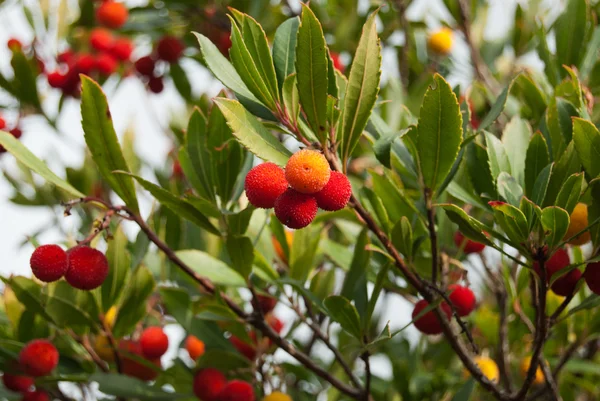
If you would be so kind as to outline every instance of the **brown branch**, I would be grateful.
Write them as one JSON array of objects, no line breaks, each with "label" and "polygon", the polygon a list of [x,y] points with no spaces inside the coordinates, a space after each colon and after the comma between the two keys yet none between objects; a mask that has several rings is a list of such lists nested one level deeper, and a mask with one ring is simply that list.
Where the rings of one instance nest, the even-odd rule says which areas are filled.
[{"label": "brown branch", "polygon": [[109,372],[109,369],[105,361],[102,360],[94,350],[89,341],[89,338],[86,336],[81,337],[77,336],[73,332],[72,336],[79,344],[83,346],[90,356],[93,362],[104,372]]},{"label": "brown branch", "polygon": [[432,191],[428,188],[424,188],[424,197],[426,205],[427,212],[428,226],[429,235],[431,244],[432,264],[431,271],[431,280],[434,286],[437,286],[437,280],[438,272],[440,264],[438,253],[437,234],[435,227],[435,210],[432,204]]},{"label": "brown branch", "polygon": [[553,401],[563,401],[558,390],[556,381],[547,363],[546,363],[541,356],[539,359],[539,364],[543,373],[546,383],[547,387],[550,391],[550,396]]},{"label": "brown branch", "polygon": [[[370,363],[370,353],[367,351],[363,353],[362,358],[365,364],[365,384],[364,401],[370,401],[371,399],[371,379],[372,377]],[[367,342],[365,338],[365,343]]]}]

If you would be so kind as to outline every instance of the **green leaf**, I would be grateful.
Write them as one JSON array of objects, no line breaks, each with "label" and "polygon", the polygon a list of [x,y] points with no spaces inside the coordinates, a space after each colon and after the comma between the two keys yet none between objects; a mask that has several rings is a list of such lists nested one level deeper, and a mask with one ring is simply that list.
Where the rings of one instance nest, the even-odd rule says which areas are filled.
[{"label": "green leaf", "polygon": [[212,167],[210,155],[207,145],[208,129],[206,120],[199,108],[194,108],[187,127],[185,141],[185,147],[194,170],[195,174],[202,185],[200,195],[205,198],[211,200],[215,199],[212,171]]},{"label": "green leaf", "polygon": [[362,332],[359,314],[355,307],[351,304],[349,300],[344,297],[338,295],[334,295],[325,299],[324,304],[332,320],[333,320],[340,324],[342,328],[357,339],[362,342]]},{"label": "green leaf", "polygon": [[547,190],[552,172],[553,171],[554,163],[553,163],[546,166],[540,173],[534,184],[532,194],[532,200],[535,204],[540,205],[544,205],[544,201],[546,196]]},{"label": "green leaf", "polygon": [[574,141],[571,141],[562,155],[554,165],[548,186],[546,197],[543,206],[547,206],[554,205],[557,196],[563,185],[569,176],[581,172],[582,169],[577,152],[575,149],[575,145]]},{"label": "green leaf", "polygon": [[137,399],[145,401],[166,401],[193,397],[189,394],[181,394],[163,391],[162,389],[152,386],[138,379],[123,375],[114,373],[106,373],[98,372],[89,377],[89,382],[97,382],[99,385],[99,390],[103,393],[126,399]]},{"label": "green leaf", "polygon": [[418,134],[416,146],[424,185],[434,192],[442,182],[450,170],[458,154],[462,136],[462,119],[457,99],[449,84],[437,73],[434,77],[434,87],[430,87],[427,91],[424,98],[420,113],[417,132]]},{"label": "green leaf", "polygon": [[228,236],[226,243],[226,247],[230,257],[232,265],[237,272],[247,279],[251,272],[254,258],[254,248],[251,240],[246,236],[239,237],[237,236]]},{"label": "green leaf", "polygon": [[567,211],[570,215],[579,201],[582,192],[584,187],[584,173],[577,173],[568,177],[564,183],[555,201],[555,206],[559,207]]},{"label": "green leaf", "polygon": [[205,252],[197,250],[182,250],[175,252],[177,256],[196,273],[201,276],[205,277],[217,284],[240,287],[246,285],[246,281],[239,273],[223,262],[221,260],[217,259]]},{"label": "green leaf", "polygon": [[501,93],[496,100],[496,101],[492,106],[490,110],[486,115],[481,121],[478,127],[478,131],[482,131],[489,127],[500,115],[504,109],[509,94],[514,81],[513,79],[509,84]]},{"label": "green leaf", "polygon": [[[90,316],[89,304],[85,298],[91,296],[93,302],[95,302],[91,293],[77,290],[72,287],[65,281],[62,280],[52,284],[53,290],[46,303],[45,307],[46,311],[52,318],[56,325],[63,328],[67,327],[80,326],[87,328],[94,327],[98,324],[97,316]],[[85,304],[89,308],[85,310],[79,304]],[[77,300],[81,297],[81,301]]]},{"label": "green leaf", "polygon": [[112,188],[134,212],[139,212],[138,203],[132,178],[127,175],[113,173],[118,170],[130,172],[129,168],[122,153],[113,124],[106,97],[99,85],[88,77],[82,75],[82,98],[81,105],[82,123],[86,144],[99,171],[102,176]]},{"label": "green leaf", "polygon": [[492,175],[487,151],[475,141],[467,146],[467,156],[466,161],[470,179],[477,194],[483,196],[493,199],[497,198],[496,181]]},{"label": "green leaf", "polygon": [[531,135],[531,128],[527,121],[518,117],[513,117],[504,129],[502,139],[506,153],[510,163],[510,170],[519,184],[523,187],[525,183],[525,176],[526,154]]},{"label": "green leaf", "polygon": [[45,312],[46,295],[42,291],[42,287],[31,279],[20,276],[13,276],[15,277],[8,278],[0,277],[1,280],[13,290],[18,301],[25,306],[26,310],[47,318],[52,323],[52,318]]},{"label": "green leaf", "polygon": [[566,6],[564,13],[559,16],[555,24],[556,50],[557,60],[562,64],[569,66],[573,65],[578,66],[584,54],[585,45],[587,41],[588,31],[590,27],[589,22],[589,8],[587,0],[569,0]]},{"label": "green leaf", "polygon": [[85,196],[85,195],[73,187],[73,186],[56,175],[48,168],[46,164],[39,159],[25,147],[22,143],[12,135],[6,132],[0,131],[0,146],[2,146],[16,158],[20,162],[30,169],[38,174],[47,181],[65,191],[72,196],[80,198]]},{"label": "green leaf", "polygon": [[572,117],[578,117],[579,113],[573,104],[566,100],[561,98],[554,98],[551,102],[547,110],[546,119],[546,124],[548,129],[550,141],[549,142],[552,159],[555,160],[561,156],[572,138],[572,132],[573,128]]},{"label": "green leaf", "polygon": [[573,138],[579,158],[584,167],[585,171],[589,174],[591,178],[597,178],[600,174],[600,133],[596,127],[589,121],[579,118],[573,118]]},{"label": "green leaf", "polygon": [[296,72],[288,76],[285,80],[283,84],[282,95],[285,108],[292,123],[295,124],[297,123],[300,110],[300,103],[298,90],[297,85]]},{"label": "green leaf", "polygon": [[294,232],[289,258],[289,277],[302,282],[306,280],[311,272],[315,267],[314,261],[318,248],[319,243],[321,239],[321,226],[314,224],[304,229],[295,231]]},{"label": "green leaf", "polygon": [[357,239],[354,249],[354,253],[350,267],[345,277],[341,293],[342,296],[353,301],[360,316],[364,319],[366,315],[368,299],[367,286],[367,272],[370,261],[370,253],[366,248],[370,243],[368,233],[368,229],[363,229]]},{"label": "green leaf", "polygon": [[328,86],[327,46],[321,25],[313,12],[307,5],[303,4],[298,31],[296,53],[302,56],[296,58],[296,68],[299,98],[308,123],[310,127],[322,143],[326,142],[327,134],[326,128],[327,123],[326,119]]},{"label": "green leaf", "polygon": [[138,181],[142,187],[148,191],[163,205],[171,210],[178,215],[190,221],[200,227],[215,235],[219,236],[220,234],[219,230],[199,211],[195,207],[185,200],[179,198],[170,192],[138,176],[132,176]]},{"label": "green leaf", "polygon": [[546,242],[551,249],[562,241],[567,232],[570,220],[570,217],[566,210],[558,207],[551,206],[543,209],[542,212],[541,223],[546,233]]},{"label": "green leaf", "polygon": [[504,146],[498,138],[488,132],[484,132],[487,151],[490,166],[490,170],[493,178],[497,180],[501,172],[511,173],[510,162],[505,150]]},{"label": "green leaf", "polygon": [[237,101],[223,98],[216,98],[214,100],[224,116],[235,137],[239,140],[241,144],[254,154],[264,160],[272,162],[282,166],[286,164],[291,154],[260,122],[259,120],[250,113]]},{"label": "green leaf", "polygon": [[544,67],[544,71],[549,81],[552,85],[556,85],[560,79],[556,61],[556,59],[549,49],[546,30],[542,22],[537,30],[538,44],[538,48],[537,46],[538,53],[545,65]]},{"label": "green leaf", "polygon": [[18,98],[21,102],[35,107],[39,109],[41,107],[36,82],[36,76],[29,61],[22,51],[17,51],[12,54],[11,65],[14,72],[14,79],[12,85]]},{"label": "green leaf", "polygon": [[344,166],[357,144],[368,121],[378,96],[381,72],[381,47],[376,24],[377,12],[373,12],[368,18],[363,27],[361,37],[358,44],[350,70],[349,77],[342,110],[341,121],[338,127],[337,137],[341,144],[341,150]]},{"label": "green leaf", "polygon": [[207,350],[197,362],[197,368],[212,368],[227,372],[237,369],[248,369],[251,362],[244,356],[237,352],[222,350]]},{"label": "green leaf", "polygon": [[451,221],[458,225],[460,232],[466,237],[475,241],[488,245],[492,244],[486,234],[483,224],[477,220],[467,215],[465,211],[457,206],[452,204],[440,204],[436,206],[443,208],[445,210],[446,214]]},{"label": "green leaf", "polygon": [[160,287],[159,291],[166,310],[169,315],[173,316],[178,323],[188,332],[192,316],[191,299],[190,294],[184,288],[166,287]]},{"label": "green leaf", "polygon": [[505,172],[501,172],[498,177],[497,183],[498,191],[499,195],[503,198],[509,203],[514,206],[519,206],[521,199],[523,195],[523,191],[519,184],[517,183],[516,179],[509,174]]},{"label": "green leaf", "polygon": [[171,63],[169,69],[169,73],[177,90],[182,97],[188,102],[192,102],[192,90],[190,82],[187,75],[185,71],[179,63]]},{"label": "green leaf", "polygon": [[147,308],[146,304],[147,300],[153,292],[155,287],[155,282],[151,272],[146,267],[142,265],[132,274],[129,284],[124,292],[124,297],[119,308],[119,312],[113,329],[113,333],[117,339],[128,334],[134,329],[138,322],[147,315]]},{"label": "green leaf", "polygon": [[391,238],[395,248],[410,262],[412,259],[413,233],[411,224],[406,216],[402,216],[401,220],[396,223],[392,230]]},{"label": "green leaf", "polygon": [[469,401],[475,388],[476,383],[474,379],[470,378],[463,384],[453,397],[451,401]]},{"label": "green leaf", "polygon": [[[296,46],[298,30],[300,22],[296,16],[288,19],[276,29],[273,45],[273,60],[278,81],[281,87],[288,77],[295,72]],[[285,88],[283,92],[285,95]]]},{"label": "green leaf", "polygon": [[548,147],[544,138],[538,131],[532,136],[527,150],[525,170],[525,192],[527,197],[531,198],[536,180],[541,172],[549,163]]},{"label": "green leaf", "polygon": [[114,233],[113,238],[109,243],[106,255],[110,268],[108,275],[100,289],[102,304],[102,311],[105,312],[109,310],[111,306],[116,305],[123,294],[124,287],[131,268],[131,257],[127,249],[128,239],[120,227]]},{"label": "green leaf", "polygon": [[526,241],[529,234],[529,226],[525,216],[521,210],[507,203],[498,202],[491,205],[494,210],[494,215],[496,223],[500,226],[510,239],[516,243],[516,246]]}]

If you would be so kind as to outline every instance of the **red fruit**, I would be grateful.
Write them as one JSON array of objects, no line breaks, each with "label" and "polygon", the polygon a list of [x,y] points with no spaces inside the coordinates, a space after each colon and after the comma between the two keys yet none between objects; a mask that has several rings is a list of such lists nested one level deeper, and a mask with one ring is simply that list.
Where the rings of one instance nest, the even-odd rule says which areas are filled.
[{"label": "red fruit", "polygon": [[572,293],[575,289],[578,283],[581,278],[582,273],[576,268],[555,281],[551,286],[552,291],[557,295],[566,297]]},{"label": "red fruit", "polygon": [[263,295],[258,295],[257,297],[258,305],[262,312],[265,315],[272,311],[275,307],[277,303],[277,299],[275,297]]},{"label": "red fruit", "polygon": [[344,174],[336,171],[332,171],[329,180],[323,189],[315,194],[314,194],[318,207],[327,211],[335,211],[343,209],[348,202],[352,194],[352,190],[350,182]]},{"label": "red fruit", "polygon": [[2,381],[5,387],[10,390],[16,392],[25,392],[29,390],[34,384],[34,380],[32,377],[13,374],[8,373],[4,373],[2,377]]},{"label": "red fruit", "polygon": [[130,57],[134,47],[131,41],[127,38],[118,38],[113,44],[110,50],[110,54],[117,59],[123,61],[127,61]]},{"label": "red fruit", "polygon": [[20,128],[16,127],[9,131],[16,139],[19,139],[22,135],[22,130]]},{"label": "red fruit", "polygon": [[463,247],[463,242],[464,244],[463,252],[466,254],[476,253],[480,253],[485,249],[485,244],[474,241],[465,237],[461,232],[457,231],[454,236],[454,241],[455,245],[459,248]]},{"label": "red fruit", "polygon": [[9,49],[10,50],[14,52],[23,50],[22,49],[22,44],[19,40],[15,38],[12,38],[7,41],[7,46]]},{"label": "red fruit", "polygon": [[185,48],[183,43],[177,38],[172,36],[167,35],[161,38],[158,43],[156,49],[158,58],[168,62],[173,63],[177,61],[183,54]]},{"label": "red fruit", "polygon": [[277,198],[285,192],[288,186],[284,170],[280,167],[273,163],[267,162],[259,165],[251,169],[248,173],[245,179],[245,189],[249,202],[256,207],[268,209],[274,207]]},{"label": "red fruit", "polygon": [[[560,248],[545,262],[546,278],[546,282],[550,283],[554,275],[561,270],[570,265],[570,259],[568,253],[565,248]],[[558,295],[563,296],[568,296],[573,292],[577,283],[581,277],[581,273],[577,268],[563,275],[554,282],[551,287],[552,291]],[[533,262],[533,268],[541,278],[541,273],[538,262]]]},{"label": "red fruit", "polygon": [[163,91],[164,87],[164,83],[162,77],[150,77],[148,83],[148,87],[150,91],[156,94],[160,93]]},{"label": "red fruit", "polygon": [[593,263],[589,263],[586,267],[586,269],[583,276],[590,290],[596,294],[600,294],[600,262],[595,262]]},{"label": "red fruit", "polygon": [[105,280],[109,270],[108,261],[103,253],[87,246],[78,246],[68,250],[68,270],[65,276],[66,281],[72,286],[78,289],[85,290],[91,290],[100,286]]},{"label": "red fruit", "polygon": [[47,74],[47,76],[48,84],[53,88],[57,88],[59,89],[64,87],[66,82],[66,76],[58,71],[54,71]]},{"label": "red fruit", "polygon": [[449,298],[457,312],[459,316],[463,317],[468,315],[475,309],[476,305],[476,300],[475,296],[473,292],[470,288],[462,286],[456,284],[448,285],[448,289],[450,292]]},{"label": "red fruit", "polygon": [[60,63],[65,63],[67,64],[74,60],[74,56],[75,56],[74,52],[70,49],[69,49],[57,55],[57,61]]},{"label": "red fruit", "polygon": [[90,54],[81,54],[77,56],[75,63],[75,67],[74,67],[77,72],[82,74],[89,75],[96,66],[96,61],[94,57]]},{"label": "red fruit", "polygon": [[[424,334],[433,335],[442,333],[442,325],[433,310],[430,310],[414,322],[415,327]],[[412,319],[414,319],[430,304],[425,300],[420,300],[415,305],[415,307],[412,313]],[[451,319],[451,308],[445,302],[441,304],[441,310],[445,313],[447,318]]]},{"label": "red fruit", "polygon": [[28,391],[23,394],[22,401],[50,401],[50,397],[48,395],[45,391],[37,390],[35,391]]},{"label": "red fruit", "polygon": [[45,376],[50,374],[58,364],[59,360],[59,353],[53,344],[46,340],[37,339],[31,341],[24,346],[19,355],[19,362],[20,366],[27,375],[35,377]]},{"label": "red fruit", "polygon": [[95,28],[90,32],[89,40],[91,47],[98,51],[103,52],[109,51],[114,47],[115,41],[112,33],[108,30],[104,28]]},{"label": "red fruit", "polygon": [[317,202],[313,196],[309,194],[303,194],[289,187],[280,197],[278,197],[275,203],[275,213],[280,222],[290,228],[299,229],[308,226],[313,220],[317,213]]},{"label": "red fruit", "polygon": [[140,75],[147,76],[152,76],[154,72],[155,62],[150,55],[139,58],[134,64],[136,70]]},{"label": "red fruit", "polygon": [[100,75],[104,76],[108,76],[115,72],[117,68],[118,64],[117,60],[114,57],[107,53],[102,53],[97,56],[96,61],[96,68]]},{"label": "red fruit", "polygon": [[255,401],[254,388],[248,383],[244,381],[238,380],[233,380],[228,383],[222,391],[219,397],[219,401]]},{"label": "red fruit", "polygon": [[[243,341],[236,336],[232,335],[229,340],[236,350],[250,360],[255,360],[257,351],[255,346]],[[250,338],[255,337],[254,332],[250,333]]]},{"label": "red fruit", "polygon": [[164,355],[168,348],[169,341],[167,336],[161,327],[150,327],[144,330],[140,338],[140,342],[143,354],[146,358],[150,359],[154,359],[159,358]]},{"label": "red fruit", "polygon": [[330,54],[333,64],[334,68],[338,70],[342,73],[344,73],[345,69],[345,67],[340,58],[339,54],[334,52],[330,52]]},{"label": "red fruit", "polygon": [[52,282],[58,280],[64,276],[68,268],[67,254],[62,248],[57,245],[42,245],[35,249],[30,258],[30,266],[35,277],[44,282]]},{"label": "red fruit", "polygon": [[106,26],[113,29],[118,29],[124,25],[128,18],[128,9],[121,3],[114,2],[109,0],[110,1],[106,1],[99,6],[96,12],[96,18],[98,22],[102,25]]},{"label": "red fruit", "polygon": [[205,345],[203,341],[196,337],[192,335],[188,335],[185,343],[185,347],[191,359],[195,361],[202,356],[205,352]]},{"label": "red fruit", "polygon": [[219,50],[223,55],[227,57],[229,53],[229,49],[231,48],[232,44],[230,36],[230,32],[224,31],[219,35],[219,36],[216,44]]},{"label": "red fruit", "polygon": [[[124,351],[125,352],[120,352],[122,373],[131,377],[134,377],[144,381],[149,381],[153,380],[158,376],[161,366],[160,359],[148,359],[144,357],[141,344],[130,340],[122,340],[119,344],[119,350]],[[137,358],[146,359],[149,363],[154,365],[159,368],[158,370],[152,368],[134,359],[129,354],[135,355]]]},{"label": "red fruit", "polygon": [[172,176],[176,178],[180,178],[183,177],[184,173],[181,166],[180,162],[177,160],[176,159],[173,163],[172,170]]},{"label": "red fruit", "polygon": [[4,129],[6,126],[6,122],[1,116],[0,118],[0,130]]},{"label": "red fruit", "polygon": [[219,397],[226,385],[226,377],[218,370],[211,368],[206,368],[199,371],[195,376],[193,380],[193,392],[201,401],[220,401]]},{"label": "red fruit", "polygon": [[267,316],[266,316],[265,320],[269,325],[276,333],[280,334],[284,327],[284,323],[278,318],[271,314]]}]

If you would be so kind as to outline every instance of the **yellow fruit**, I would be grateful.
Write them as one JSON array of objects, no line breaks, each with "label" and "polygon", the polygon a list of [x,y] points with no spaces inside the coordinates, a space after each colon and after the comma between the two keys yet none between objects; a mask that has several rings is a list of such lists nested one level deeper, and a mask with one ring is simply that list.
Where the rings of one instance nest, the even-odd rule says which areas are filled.
[{"label": "yellow fruit", "polygon": [[116,318],[117,312],[117,308],[113,305],[107,312],[105,315],[104,320],[105,325],[109,328],[113,328]]},{"label": "yellow fruit", "polygon": [[[566,234],[564,238],[565,240],[570,238],[587,227],[588,225],[588,211],[587,206],[583,203],[578,203],[574,209],[570,217],[570,223]],[[590,241],[591,237],[589,230],[584,232],[569,242],[569,244],[574,245],[582,245]]]},{"label": "yellow fruit", "polygon": [[[276,255],[287,265],[288,261],[282,246],[275,236],[272,236],[272,242]],[[285,230],[285,236],[287,241],[288,247],[288,249],[291,248],[293,240],[293,231],[289,231]]]},{"label": "yellow fruit", "polygon": [[452,48],[453,42],[453,32],[451,29],[444,27],[430,35],[427,42],[429,49],[433,52],[438,54],[445,55],[449,54]]},{"label": "yellow fruit", "polygon": [[288,161],[285,171],[285,176],[290,186],[297,191],[306,194],[313,194],[319,192],[328,183],[331,172],[329,164],[327,160],[321,152],[315,150],[303,149],[292,155]]},{"label": "yellow fruit", "polygon": [[278,391],[276,391],[264,397],[262,401],[293,401],[291,397],[288,395]]},{"label": "yellow fruit", "polygon": [[[521,363],[521,372],[525,377],[529,369],[531,361],[531,356],[524,357]],[[534,384],[542,384],[545,382],[545,378],[542,370],[539,366],[536,370],[534,381]]]},{"label": "yellow fruit", "polygon": [[107,336],[103,334],[99,334],[96,338],[93,347],[96,353],[102,359],[108,362],[114,362],[114,353]]},{"label": "yellow fruit", "polygon": [[[477,365],[485,377],[492,382],[499,382],[499,369],[496,363],[491,359],[487,357],[475,357],[474,360]],[[469,377],[469,372],[465,370],[465,377]]]}]

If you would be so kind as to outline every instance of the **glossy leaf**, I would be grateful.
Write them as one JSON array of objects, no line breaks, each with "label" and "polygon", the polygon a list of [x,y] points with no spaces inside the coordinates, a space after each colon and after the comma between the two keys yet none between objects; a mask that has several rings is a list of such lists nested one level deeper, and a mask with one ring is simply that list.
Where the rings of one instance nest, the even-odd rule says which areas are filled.
[{"label": "glossy leaf", "polygon": [[585,53],[581,49],[585,47],[587,37],[589,28],[589,8],[588,1],[584,0],[569,0],[566,6],[564,13],[560,15],[555,24],[556,40],[556,55],[561,64],[577,66]]},{"label": "glossy leaf", "polygon": [[509,174],[511,173],[510,162],[503,144],[498,138],[488,132],[484,132],[487,152],[490,165],[490,170],[493,178],[498,180],[500,173],[504,172]]},{"label": "glossy leaf", "polygon": [[366,249],[370,242],[367,229],[363,229],[357,239],[350,268],[345,277],[340,295],[354,302],[359,315],[365,319],[368,300],[367,281],[367,272],[370,261],[370,252]]},{"label": "glossy leaf", "polygon": [[287,20],[278,27],[275,33],[273,45],[273,60],[277,77],[280,87],[283,85],[288,76],[295,72],[296,48],[297,34],[300,21],[296,16]]},{"label": "glossy leaf", "polygon": [[514,206],[518,207],[520,203],[521,199],[523,195],[523,191],[519,184],[517,183],[516,179],[509,174],[505,172],[501,172],[498,177],[497,184],[498,191],[499,195],[503,197],[507,202]]},{"label": "glossy leaf", "polygon": [[553,171],[554,163],[553,163],[546,166],[540,173],[534,184],[533,190],[531,196],[534,203],[540,206],[544,205],[544,201],[546,196],[547,190],[552,172]]},{"label": "glossy leaf", "polygon": [[411,224],[406,216],[402,216],[401,220],[396,223],[392,230],[391,236],[392,242],[394,246],[408,261],[412,261],[413,233]]},{"label": "glossy leaf", "polygon": [[228,236],[226,242],[226,246],[233,268],[245,278],[247,278],[251,274],[254,257],[254,249],[251,239],[245,236],[237,237],[239,236]]},{"label": "glossy leaf", "polygon": [[573,137],[575,145],[579,158],[585,169],[592,179],[600,176],[600,133],[596,127],[589,121],[578,118],[573,118]]},{"label": "glossy leaf", "polygon": [[134,329],[138,322],[146,316],[147,312],[146,302],[148,298],[154,290],[155,286],[155,282],[151,272],[144,266],[139,266],[132,275],[129,284],[125,290],[123,299],[120,305],[113,331],[116,338],[119,338],[129,333]]},{"label": "glossy leaf", "polygon": [[481,121],[478,127],[478,131],[482,131],[488,128],[500,115],[504,109],[509,94],[514,81],[513,79],[509,84],[501,93],[498,97],[488,113]]},{"label": "glossy leaf", "polygon": [[196,273],[213,281],[214,283],[219,284],[233,286],[245,286],[246,282],[242,276],[228,265],[205,252],[197,250],[182,250],[175,252],[177,256]]},{"label": "glossy leaf", "polygon": [[523,187],[525,183],[525,169],[526,155],[531,135],[531,128],[526,120],[514,116],[504,129],[503,133],[502,140],[510,165],[511,174],[517,181]]},{"label": "glossy leaf", "polygon": [[477,220],[467,215],[464,210],[455,205],[449,204],[439,204],[438,206],[444,209],[449,219],[459,227],[459,231],[466,237],[475,241],[489,245],[490,241],[484,233],[485,231],[483,224]]},{"label": "glossy leaf", "polygon": [[131,257],[127,249],[128,239],[122,229],[119,227],[113,235],[113,239],[109,242],[106,256],[110,267],[108,275],[100,288],[102,309],[104,313],[108,311],[112,305],[116,305],[119,300],[123,295],[123,290],[126,284],[126,280],[131,269]]},{"label": "glossy leaf", "polygon": [[584,187],[584,173],[577,173],[568,177],[564,183],[555,201],[555,206],[559,207],[565,210],[570,214],[572,213],[579,200]]},{"label": "glossy leaf", "polygon": [[510,239],[516,243],[515,245],[523,243],[527,238],[529,234],[529,228],[527,220],[525,216],[521,210],[507,203],[498,202],[492,204],[496,223],[500,226]]},{"label": "glossy leaf", "polygon": [[362,332],[359,314],[357,310],[350,302],[350,301],[342,296],[334,295],[325,299],[324,304],[332,320],[340,324],[343,329],[360,341],[362,341]]},{"label": "glossy leaf", "polygon": [[297,74],[293,73],[288,76],[283,83],[282,94],[285,110],[287,111],[292,123],[295,124],[297,123],[298,117],[300,110],[300,103],[296,75]]},{"label": "glossy leaf", "polygon": [[550,248],[559,244],[562,240],[567,232],[570,220],[569,214],[565,210],[558,207],[551,207],[543,208],[542,213],[541,222],[546,234],[546,242]]},{"label": "glossy leaf", "polygon": [[180,394],[172,392],[166,392],[159,388],[150,385],[138,379],[120,374],[97,372],[90,377],[88,381],[98,383],[100,391],[104,393],[127,399],[132,398],[147,401],[167,401],[185,398],[189,398],[190,394]]},{"label": "glossy leaf", "polygon": [[525,192],[527,197],[531,198],[533,193],[534,185],[540,173],[549,163],[549,156],[546,141],[540,132],[533,134],[528,147],[526,156],[525,175]]}]

